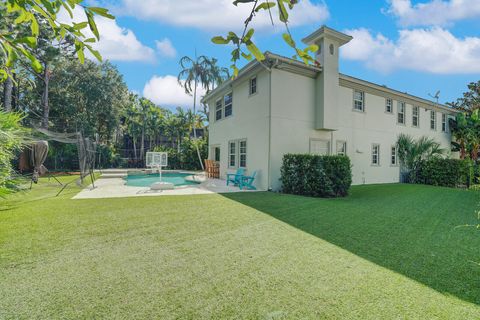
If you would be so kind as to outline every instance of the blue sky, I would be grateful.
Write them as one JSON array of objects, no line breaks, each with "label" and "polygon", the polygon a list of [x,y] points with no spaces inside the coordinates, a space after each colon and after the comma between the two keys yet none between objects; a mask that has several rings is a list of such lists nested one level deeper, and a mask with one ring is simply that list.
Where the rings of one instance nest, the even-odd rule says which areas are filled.
[{"label": "blue sky", "polygon": [[[426,0],[420,1],[398,0],[373,0],[363,1],[341,0],[302,0],[291,16],[292,31],[297,41],[324,24],[354,36],[354,40],[341,50],[340,71],[347,74],[426,98],[428,94],[441,90],[440,102],[448,102],[460,97],[469,82],[480,80],[480,0]],[[179,72],[178,60],[185,55],[194,56],[196,50],[197,54],[217,57],[222,65],[229,66],[229,47],[211,44],[210,38],[215,35],[221,35],[230,30],[240,30],[249,5],[236,8],[231,4],[232,0],[103,0],[100,4],[108,7],[118,16],[115,22],[99,21],[99,28],[103,37],[97,47],[103,55],[118,67],[130,89],[153,100],[157,104],[171,107],[177,105],[187,107],[190,101],[175,84],[174,78]],[[280,37],[284,27],[278,23],[272,28],[264,17],[257,17],[255,41],[261,49],[288,56],[293,54]]]}]

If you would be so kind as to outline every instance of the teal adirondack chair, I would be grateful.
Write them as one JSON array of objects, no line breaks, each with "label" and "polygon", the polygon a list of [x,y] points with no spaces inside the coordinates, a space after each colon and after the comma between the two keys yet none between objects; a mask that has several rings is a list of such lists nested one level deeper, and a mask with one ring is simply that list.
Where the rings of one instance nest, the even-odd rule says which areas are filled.
[{"label": "teal adirondack chair", "polygon": [[235,174],[227,174],[227,186],[231,183],[232,183],[239,186],[241,183],[243,175],[244,177],[245,169],[243,168],[238,168]]},{"label": "teal adirondack chair", "polygon": [[242,191],[245,188],[252,190],[256,190],[256,187],[254,186],[253,185],[257,171],[255,171],[249,176],[242,176],[241,181],[239,186]]}]

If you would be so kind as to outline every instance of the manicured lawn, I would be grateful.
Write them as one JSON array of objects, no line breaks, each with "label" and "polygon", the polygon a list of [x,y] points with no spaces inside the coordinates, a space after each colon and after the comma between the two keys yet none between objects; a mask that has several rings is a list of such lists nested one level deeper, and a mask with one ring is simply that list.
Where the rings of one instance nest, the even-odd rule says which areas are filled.
[{"label": "manicured lawn", "polygon": [[69,200],[79,189],[71,187],[59,198],[53,197],[57,190],[53,183],[43,182],[31,192],[20,194],[0,202],[0,318],[87,319],[97,318],[124,319],[186,319],[213,318],[276,319],[362,318],[379,319],[480,319],[480,231],[456,226],[477,222],[476,213],[480,200],[480,192],[410,185],[355,186],[347,199],[315,199],[269,193],[251,193],[220,195],[156,197],[92,200]]}]

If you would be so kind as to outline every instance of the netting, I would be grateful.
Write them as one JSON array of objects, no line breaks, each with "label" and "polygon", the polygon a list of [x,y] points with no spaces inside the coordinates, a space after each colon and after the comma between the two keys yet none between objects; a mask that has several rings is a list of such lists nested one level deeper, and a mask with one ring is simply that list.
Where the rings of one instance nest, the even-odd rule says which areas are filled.
[{"label": "netting", "polygon": [[90,176],[93,184],[93,173],[95,168],[96,150],[97,145],[96,142],[89,138],[85,138],[80,132],[77,135],[77,143],[79,162],[80,174],[80,178],[82,182],[85,177]]}]

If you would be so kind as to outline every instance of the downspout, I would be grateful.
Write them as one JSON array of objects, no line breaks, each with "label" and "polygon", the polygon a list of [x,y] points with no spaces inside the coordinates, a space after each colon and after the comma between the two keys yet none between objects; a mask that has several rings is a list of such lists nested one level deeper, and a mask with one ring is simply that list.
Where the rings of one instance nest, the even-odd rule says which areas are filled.
[{"label": "downspout", "polygon": [[273,68],[279,64],[279,62],[277,58],[270,68],[266,68],[269,72],[269,101],[268,122],[268,172],[267,176],[268,186],[268,191],[272,191],[271,170],[271,145],[272,141],[271,137],[272,137],[271,131],[272,115],[272,72]]}]

